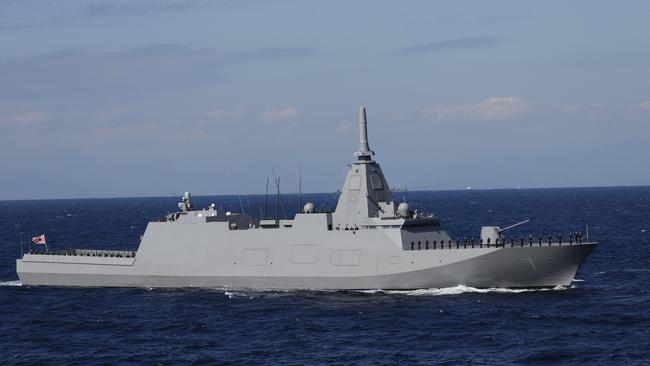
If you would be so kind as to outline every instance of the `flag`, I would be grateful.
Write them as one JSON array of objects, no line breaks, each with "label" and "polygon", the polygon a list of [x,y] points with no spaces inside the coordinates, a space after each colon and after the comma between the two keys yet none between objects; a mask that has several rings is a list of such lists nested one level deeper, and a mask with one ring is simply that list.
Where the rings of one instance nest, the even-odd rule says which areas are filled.
[{"label": "flag", "polygon": [[38,244],[45,245],[46,243],[45,234],[41,234],[43,235],[37,236],[32,237],[32,241],[34,244]]}]

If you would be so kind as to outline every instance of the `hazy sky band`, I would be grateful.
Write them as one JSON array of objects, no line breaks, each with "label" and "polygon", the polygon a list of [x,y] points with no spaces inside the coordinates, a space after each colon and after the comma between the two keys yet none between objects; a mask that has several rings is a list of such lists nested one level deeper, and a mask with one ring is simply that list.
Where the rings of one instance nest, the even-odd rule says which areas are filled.
[{"label": "hazy sky band", "polygon": [[304,191],[331,192],[339,187],[357,142],[356,113],[360,104],[368,106],[369,141],[391,184],[423,189],[629,185],[650,184],[650,170],[645,168],[650,142],[650,47],[647,2],[565,2],[525,3],[513,1],[481,2],[405,2],[125,1],[4,1],[0,6],[0,128],[0,199],[163,195],[190,190],[198,194],[262,192],[273,163],[287,192],[297,190],[298,165],[302,165]]}]

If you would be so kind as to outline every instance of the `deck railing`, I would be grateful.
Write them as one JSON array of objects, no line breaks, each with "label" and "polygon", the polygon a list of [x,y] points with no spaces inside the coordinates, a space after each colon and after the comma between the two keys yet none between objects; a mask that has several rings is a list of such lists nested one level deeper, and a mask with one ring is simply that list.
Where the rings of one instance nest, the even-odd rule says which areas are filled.
[{"label": "deck railing", "polygon": [[74,250],[48,250],[40,251],[32,249],[27,253],[31,254],[42,255],[75,256],[102,257],[125,258],[134,258],[136,255],[136,251],[128,251],[106,250],[72,249]]},{"label": "deck railing", "polygon": [[536,246],[549,246],[576,245],[583,244],[584,235],[578,231],[577,233],[570,233],[566,236],[569,240],[563,241],[563,234],[559,234],[555,235],[549,234],[545,236],[539,235],[529,235],[528,237],[520,236],[519,238],[513,237],[500,237],[493,241],[489,238],[485,239],[467,238],[452,240],[431,241],[427,240],[423,241],[411,241],[409,245],[405,243],[404,250],[430,250],[453,249],[482,248],[503,248],[510,247],[510,248],[527,246],[531,247]]}]

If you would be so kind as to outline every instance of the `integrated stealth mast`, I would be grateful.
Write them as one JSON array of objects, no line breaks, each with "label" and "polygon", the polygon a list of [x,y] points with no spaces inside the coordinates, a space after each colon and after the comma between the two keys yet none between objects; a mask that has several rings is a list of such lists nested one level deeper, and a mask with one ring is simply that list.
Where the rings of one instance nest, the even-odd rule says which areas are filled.
[{"label": "integrated stealth mast", "polygon": [[[570,284],[581,264],[597,243],[571,238],[568,243],[561,240],[507,242],[498,226],[482,226],[480,241],[455,241],[443,230],[437,217],[415,212],[404,202],[397,205],[381,168],[368,141],[366,110],[361,106],[359,113],[359,144],[350,165],[334,212],[316,212],[314,203],[308,202],[293,219],[279,219],[276,206],[276,218],[272,220],[221,210],[215,205],[202,209],[195,208],[188,191],[183,197],[178,211],[167,216],[164,222],[149,222],[137,251],[73,249],[54,252],[28,252],[17,260],[17,273],[23,285],[143,287],[205,287],[273,289],[403,289],[436,288],[463,285],[477,287],[551,287]],[[273,178],[279,192],[279,178]]]}]

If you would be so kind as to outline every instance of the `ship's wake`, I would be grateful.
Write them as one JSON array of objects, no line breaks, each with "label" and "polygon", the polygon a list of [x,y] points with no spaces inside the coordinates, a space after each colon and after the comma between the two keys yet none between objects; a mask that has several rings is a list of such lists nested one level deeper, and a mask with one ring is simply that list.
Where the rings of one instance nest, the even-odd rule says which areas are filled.
[{"label": "ship's wake", "polygon": [[271,296],[271,297],[291,295],[295,295],[301,293],[341,293],[376,294],[406,296],[443,296],[467,294],[477,293],[478,294],[514,294],[538,292],[558,291],[562,291],[573,288],[575,286],[563,286],[559,285],[552,288],[517,289],[507,288],[478,288],[462,285],[452,287],[406,290],[386,290],[382,289],[364,290],[303,290],[249,289],[245,290],[225,289],[212,289],[221,292],[229,298],[246,298],[250,299],[262,296],[266,297]]},{"label": "ship's wake", "polygon": [[7,286],[5,287],[16,286],[22,286],[20,280],[14,280],[12,281],[1,281],[0,283],[0,287]]},{"label": "ship's wake", "polygon": [[[220,288],[211,289],[221,292],[229,298],[245,297],[252,298],[258,295],[270,295],[290,294],[298,292],[325,292],[329,293],[340,292],[349,292],[369,294],[403,295],[410,296],[439,296],[456,295],[472,293],[478,293],[482,294],[489,293],[512,294],[549,291],[561,291],[573,288],[575,286],[563,286],[559,285],[552,288],[520,289],[502,288],[478,288],[462,285],[452,287],[408,290],[386,290],[382,289],[364,290],[286,290],[268,289],[240,290]],[[0,287],[6,287],[23,286],[19,279],[9,281],[0,281]],[[148,292],[154,290],[154,288],[147,288]],[[575,280],[576,283],[584,280]]]},{"label": "ship's wake", "polygon": [[558,286],[551,288],[527,289],[497,288],[478,288],[462,285],[444,288],[419,289],[411,290],[383,290],[379,289],[373,290],[360,290],[359,292],[371,294],[377,294],[375,293],[394,295],[419,296],[440,296],[455,295],[471,293],[478,293],[482,294],[489,293],[512,294],[547,291],[560,291],[573,288],[569,286]]}]

